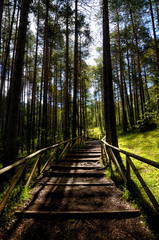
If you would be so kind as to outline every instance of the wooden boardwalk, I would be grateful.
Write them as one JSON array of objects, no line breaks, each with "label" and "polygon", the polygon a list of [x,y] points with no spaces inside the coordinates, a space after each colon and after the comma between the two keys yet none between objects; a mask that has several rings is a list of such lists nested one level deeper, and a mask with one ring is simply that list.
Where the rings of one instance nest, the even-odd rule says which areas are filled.
[{"label": "wooden boardwalk", "polygon": [[69,155],[64,159],[63,159],[56,165],[51,167],[40,181],[38,186],[32,191],[33,198],[15,213],[18,219],[15,225],[7,237],[7,239],[19,239],[17,240],[26,239],[46,239],[68,240],[99,239],[123,239],[138,239],[143,240],[153,239],[149,232],[144,225],[139,217],[140,213],[127,203],[121,200],[122,193],[116,188],[113,182],[105,177],[105,172],[100,160],[100,142],[96,141],[88,141],[83,148]]}]

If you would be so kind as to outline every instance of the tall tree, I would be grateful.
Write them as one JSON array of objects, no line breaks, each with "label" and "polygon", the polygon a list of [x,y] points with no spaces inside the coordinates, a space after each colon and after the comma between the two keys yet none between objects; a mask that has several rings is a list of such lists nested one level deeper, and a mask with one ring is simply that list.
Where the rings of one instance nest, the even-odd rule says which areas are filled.
[{"label": "tall tree", "polygon": [[77,123],[76,117],[78,109],[77,108],[77,92],[78,76],[78,0],[75,0],[75,37],[74,54],[74,87],[73,104],[73,114],[72,131],[72,136],[73,138],[76,137],[76,133]]},{"label": "tall tree", "polygon": [[47,104],[48,86],[48,27],[49,9],[49,0],[46,0],[46,9],[45,24],[45,28],[44,45],[44,89],[43,104],[42,127],[42,134],[41,143],[42,147],[47,146],[47,113]]},{"label": "tall tree", "polygon": [[64,132],[65,130],[64,137],[65,141],[68,137],[69,133],[68,134],[69,130],[68,128],[69,124],[68,126],[69,116],[69,105],[68,88],[69,72],[69,0],[67,0],[66,7],[66,62],[65,79],[65,94],[64,92],[65,98],[65,104],[64,108],[65,114],[64,113],[65,118],[64,123]]},{"label": "tall tree", "polygon": [[1,34],[2,24],[2,20],[3,10],[4,0],[1,0],[0,3],[0,53],[1,51]]},{"label": "tall tree", "polygon": [[10,28],[8,41],[7,44],[5,57],[2,70],[1,82],[0,95],[0,121],[1,123],[1,119],[2,103],[2,97],[3,87],[5,82],[6,74],[7,66],[10,50],[10,45],[12,33],[14,20],[15,16],[16,6],[17,0],[14,0],[14,6],[12,18],[11,24]]},{"label": "tall tree", "polygon": [[105,112],[105,116],[106,134],[108,143],[115,145],[113,146],[118,146],[118,141],[117,137],[116,124],[115,112],[114,101],[113,93],[112,74],[111,56],[110,51],[110,43],[109,24],[108,5],[108,0],[103,0],[103,72],[104,88],[104,92]]},{"label": "tall tree", "polygon": [[15,161],[16,153],[16,147],[17,127],[18,120],[19,106],[21,93],[22,79],[22,74],[24,58],[25,48],[26,36],[28,21],[28,16],[30,5],[32,1],[30,0],[23,0],[21,4],[21,12],[19,28],[17,43],[16,48],[16,54],[15,61],[13,78],[10,89],[11,93],[10,100],[10,106],[8,119],[6,133],[5,154],[6,158],[5,159],[5,163],[3,164],[7,165]]}]

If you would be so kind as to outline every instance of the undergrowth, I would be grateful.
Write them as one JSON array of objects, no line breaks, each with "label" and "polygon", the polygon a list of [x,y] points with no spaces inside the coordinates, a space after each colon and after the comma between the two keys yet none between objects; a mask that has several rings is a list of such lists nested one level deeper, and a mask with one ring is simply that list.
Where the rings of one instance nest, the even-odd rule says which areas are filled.
[{"label": "undergrowth", "polygon": [[[11,196],[10,196],[4,209],[0,219],[0,231],[4,231],[7,226],[10,222],[13,216],[14,212],[18,207],[19,206],[24,202],[30,199],[31,195],[30,196],[29,191],[27,187],[22,184],[24,183],[20,183],[20,184],[16,186],[14,190],[12,191]],[[7,182],[5,182],[4,185],[4,189],[3,193],[0,193],[0,202],[1,202],[7,191],[9,187],[9,183]]]}]

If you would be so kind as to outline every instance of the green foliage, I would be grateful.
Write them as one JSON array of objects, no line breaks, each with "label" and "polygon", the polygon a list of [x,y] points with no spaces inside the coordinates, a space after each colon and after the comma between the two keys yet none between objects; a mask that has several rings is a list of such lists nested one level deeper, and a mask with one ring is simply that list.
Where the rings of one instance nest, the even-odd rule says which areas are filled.
[{"label": "green foliage", "polygon": [[153,114],[151,113],[146,113],[144,116],[144,118],[138,121],[137,124],[137,128],[139,128],[140,132],[144,132],[156,129],[157,127],[157,125],[153,117]]},{"label": "green foliage", "polygon": [[[119,137],[119,146],[120,148],[133,153],[152,160],[156,162],[159,162],[158,155],[159,157],[159,144],[158,140],[159,134],[159,130],[157,129],[152,131],[140,133],[136,130],[132,132],[128,133],[124,135],[120,134]],[[159,200],[159,185],[158,181],[155,180],[159,178],[159,174],[158,169],[157,169],[153,167],[134,159],[132,159],[137,169],[154,195],[158,202]],[[133,171],[131,171],[131,177],[134,182],[136,186],[142,194],[142,198],[149,203],[150,206],[152,206],[150,201],[148,197],[144,191],[143,188],[138,180],[135,175]],[[125,156],[126,155],[121,155],[124,163],[126,166]]]},{"label": "green foliage", "polygon": [[[2,215],[0,219],[0,231],[2,231],[9,223],[12,217],[14,212],[19,205],[26,201],[30,198],[30,195],[28,191],[28,188],[21,183],[14,189],[10,197],[9,198],[5,207]],[[7,191],[9,187],[9,183],[7,182],[3,183],[4,192],[0,194],[0,202],[1,202],[7,192]]]},{"label": "green foliage", "polygon": [[87,137],[91,139],[101,139],[102,135],[101,130],[99,127],[94,127],[96,128],[90,128],[88,131],[88,136]]}]

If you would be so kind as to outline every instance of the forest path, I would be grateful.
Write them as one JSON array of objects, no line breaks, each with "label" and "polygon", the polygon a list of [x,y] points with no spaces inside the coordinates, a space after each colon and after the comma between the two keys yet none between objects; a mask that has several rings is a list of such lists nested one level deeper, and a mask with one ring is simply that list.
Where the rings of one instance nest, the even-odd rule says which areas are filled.
[{"label": "forest path", "polygon": [[148,240],[153,238],[139,216],[139,212],[134,209],[131,205],[122,200],[122,194],[116,187],[113,182],[105,177],[104,169],[100,161],[100,141],[87,141],[85,146],[78,151],[72,153],[58,163],[58,165],[52,167],[40,181],[39,186],[36,186],[32,191],[32,199],[26,203],[16,213],[18,218],[13,227],[8,234],[7,239],[14,240],[33,240],[31,239],[49,240],[53,239],[60,240],[87,240],[91,239],[106,240],[128,239],[135,240]]}]

